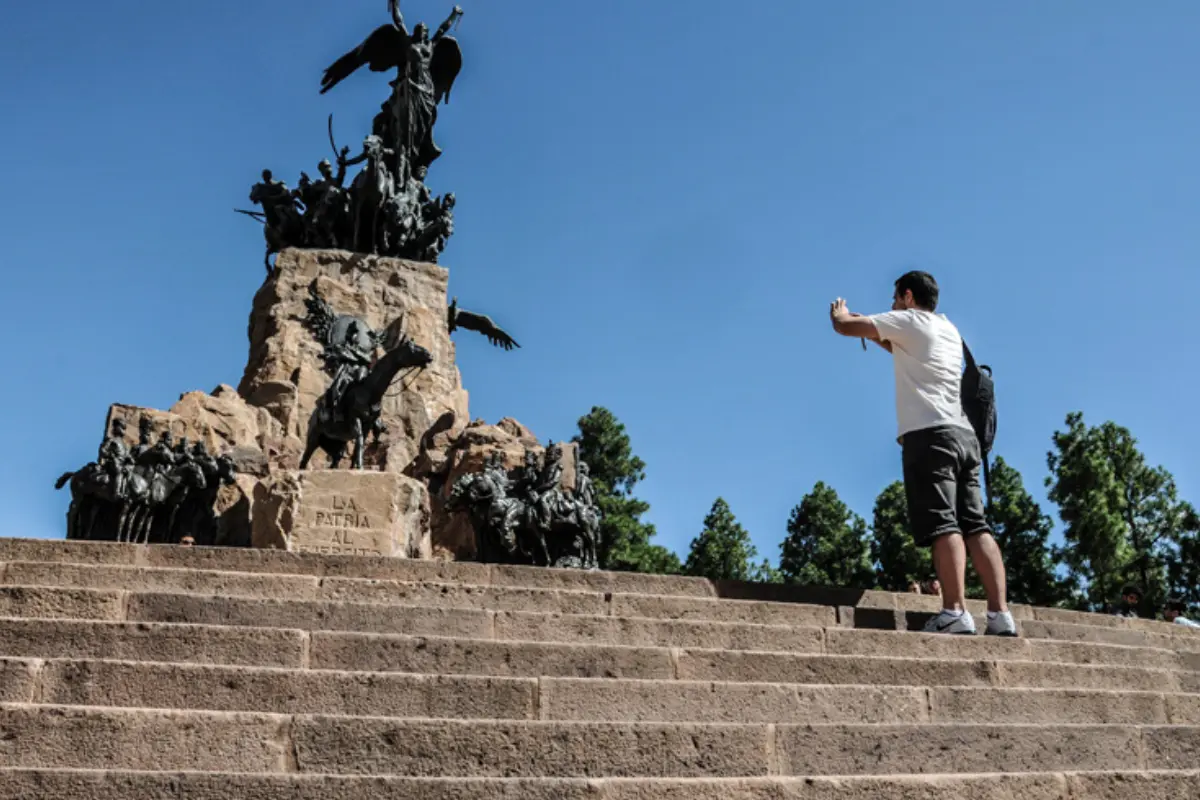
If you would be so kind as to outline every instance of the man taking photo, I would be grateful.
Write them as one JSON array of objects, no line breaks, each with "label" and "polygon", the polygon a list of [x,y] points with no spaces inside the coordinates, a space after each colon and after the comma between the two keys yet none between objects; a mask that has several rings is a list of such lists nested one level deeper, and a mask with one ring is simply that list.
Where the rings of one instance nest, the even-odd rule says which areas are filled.
[{"label": "man taking photo", "polygon": [[896,280],[892,311],[867,317],[850,311],[841,297],[831,304],[830,313],[834,330],[844,336],[872,340],[893,355],[899,440],[902,447],[903,476],[911,531],[918,546],[932,547],[935,571],[942,587],[943,610],[924,626],[927,633],[976,634],[975,620],[964,609],[966,560],[968,552],[987,593],[987,635],[1017,636],[1016,626],[1006,604],[1006,576],[1001,554],[987,524],[980,486],[981,452],[979,442],[961,404],[963,341],[956,327],[942,314],[935,313],[940,293],[935,279],[926,272],[912,271]]}]

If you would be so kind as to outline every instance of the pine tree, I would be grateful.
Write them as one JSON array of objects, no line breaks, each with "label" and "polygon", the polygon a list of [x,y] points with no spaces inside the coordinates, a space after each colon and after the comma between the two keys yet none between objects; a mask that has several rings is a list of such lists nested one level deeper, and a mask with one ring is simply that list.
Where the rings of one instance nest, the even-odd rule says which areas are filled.
[{"label": "pine tree", "polygon": [[819,481],[792,511],[787,526],[787,536],[781,545],[782,554],[779,570],[785,582],[800,584],[871,589],[875,584],[875,576],[871,561],[865,521],[850,510],[833,489]]},{"label": "pine tree", "polygon": [[1058,504],[1065,525],[1063,557],[1072,574],[1086,586],[1086,600],[1093,609],[1115,600],[1125,582],[1138,584],[1144,593],[1145,609],[1158,608],[1167,596],[1167,565],[1176,557],[1180,543],[1185,541],[1196,514],[1188,504],[1179,500],[1173,477],[1163,467],[1149,467],[1129,430],[1110,421],[1089,428],[1078,411],[1066,417],[1066,430],[1053,433],[1054,448],[1047,457],[1051,475],[1047,479],[1050,500]]},{"label": "pine tree", "polygon": [[990,470],[992,504],[989,514],[994,536],[1001,549],[1006,569],[1008,601],[1044,606],[1060,605],[1071,597],[1071,583],[1057,575],[1055,557],[1048,543],[1053,523],[1025,488],[1020,473],[1005,462],[1003,458],[997,457]]},{"label": "pine tree", "polygon": [[1169,555],[1167,565],[1170,593],[1193,607],[1200,606],[1200,522],[1194,509],[1189,508],[1190,516],[1184,523],[1185,530],[1179,541],[1177,548]]},{"label": "pine tree", "polygon": [[630,439],[623,424],[605,407],[593,407],[590,413],[578,420],[579,433],[572,439],[579,445],[580,458],[588,463],[602,517],[598,547],[598,560],[602,569],[671,574],[681,572],[681,565],[675,553],[661,546],[649,543],[656,533],[654,526],[640,519],[649,509],[650,505],[632,495],[633,488],[645,477],[645,463],[633,453]]},{"label": "pine tree", "polygon": [[876,567],[877,584],[882,590],[902,592],[907,590],[911,582],[916,581],[924,583],[934,574],[929,549],[917,548],[910,530],[903,482],[897,481],[885,488],[877,498],[874,507],[870,546],[871,557]]},{"label": "pine tree", "polygon": [[691,543],[689,555],[684,566],[684,574],[716,580],[731,580],[750,581],[758,577],[758,567],[753,565],[757,552],[744,528],[738,523],[725,500],[717,497],[703,523],[704,529]]}]

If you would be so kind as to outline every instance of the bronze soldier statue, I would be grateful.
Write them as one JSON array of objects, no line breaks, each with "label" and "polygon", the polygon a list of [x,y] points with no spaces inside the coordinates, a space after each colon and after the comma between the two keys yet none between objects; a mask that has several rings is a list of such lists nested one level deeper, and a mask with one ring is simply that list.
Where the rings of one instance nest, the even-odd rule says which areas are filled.
[{"label": "bronze soldier statue", "polygon": [[112,423],[111,434],[103,440],[98,452],[97,463],[110,485],[114,498],[124,498],[126,475],[132,463],[129,452],[124,440],[127,427],[123,419],[117,418]]}]

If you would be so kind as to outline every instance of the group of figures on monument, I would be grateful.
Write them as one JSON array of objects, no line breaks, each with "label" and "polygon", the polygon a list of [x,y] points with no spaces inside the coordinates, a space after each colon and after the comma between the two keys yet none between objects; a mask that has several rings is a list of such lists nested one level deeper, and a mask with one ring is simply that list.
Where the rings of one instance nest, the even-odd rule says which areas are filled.
[{"label": "group of figures on monument", "polygon": [[[456,39],[448,34],[464,13],[458,6],[432,36],[423,22],[408,31],[396,0],[388,0],[392,22],[381,26],[326,69],[321,82],[322,95],[365,65],[373,72],[396,71],[391,94],[374,119],[371,133],[364,139],[361,153],[351,159],[349,146],[337,149],[329,116],[329,137],[337,165],[325,159],[318,164],[319,179],[313,180],[303,172],[295,190],[266,170],[250,192],[251,202],[262,207],[262,212],[241,211],[263,222],[267,248],[267,268],[270,272],[270,255],[287,247],[332,248],[436,263],[453,231],[454,193],[434,197],[425,182],[429,168],[442,153],[432,137],[439,103],[448,102],[452,86],[462,66],[462,52]],[[364,165],[348,187],[344,185],[348,167]]]},{"label": "group of figures on monument", "polygon": [[185,436],[176,441],[169,429],[163,432],[157,442],[153,442],[152,421],[144,416],[139,421],[139,443],[130,450],[125,441],[127,426],[120,417],[112,422],[111,430],[100,446],[98,458],[77,471],[64,473],[55,484],[57,490],[69,484],[72,498],[68,513],[67,539],[88,539],[148,543],[176,543],[190,535],[198,545],[211,544],[216,540],[218,523],[214,507],[220,487],[235,482],[237,469],[229,455],[213,456],[201,440],[191,445]]},{"label": "group of figures on monument", "polygon": [[536,452],[526,450],[524,465],[513,472],[504,468],[502,451],[493,451],[482,471],[463,475],[453,484],[446,507],[449,512],[468,514],[476,539],[477,560],[487,563],[521,564],[561,568],[596,569],[600,516],[587,464],[579,460],[577,464],[574,490],[563,489],[563,451],[561,445],[550,443],[545,452],[544,463],[540,463]]}]

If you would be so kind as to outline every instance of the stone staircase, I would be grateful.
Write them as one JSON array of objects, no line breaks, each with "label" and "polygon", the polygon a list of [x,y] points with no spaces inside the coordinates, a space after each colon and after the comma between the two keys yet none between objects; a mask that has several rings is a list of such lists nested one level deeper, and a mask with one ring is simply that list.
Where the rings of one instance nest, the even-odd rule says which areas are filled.
[{"label": "stone staircase", "polygon": [[1200,798],[1200,634],[1177,626],[1047,609],[1015,608],[1025,638],[937,637],[912,632],[936,606],[936,598],[872,592],[726,584],[683,578],[288,553],[0,539],[0,800],[237,800],[791,800],[827,798],[1038,800]]}]

